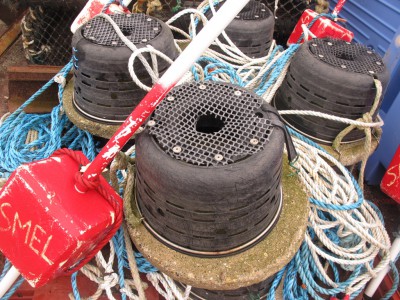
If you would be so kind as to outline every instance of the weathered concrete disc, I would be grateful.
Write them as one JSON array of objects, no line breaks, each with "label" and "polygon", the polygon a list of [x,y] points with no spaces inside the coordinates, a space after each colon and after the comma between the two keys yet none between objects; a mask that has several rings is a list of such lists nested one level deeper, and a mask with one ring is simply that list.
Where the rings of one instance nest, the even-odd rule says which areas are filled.
[{"label": "weathered concrete disc", "polygon": [[[341,144],[339,151],[335,150],[332,146],[328,145],[319,145],[322,147],[342,164],[345,166],[351,166],[361,161],[364,155],[365,151],[364,147],[365,139],[362,139],[357,141],[346,143]],[[377,135],[372,137],[371,146],[369,153],[370,156],[376,149],[379,144],[380,139],[382,134]]]},{"label": "weathered concrete disc", "polygon": [[83,130],[87,131],[93,135],[107,139],[110,139],[112,136],[121,125],[111,125],[95,121],[87,118],[80,114],[76,109],[73,103],[73,99],[74,85],[73,80],[70,80],[68,84],[66,85],[63,96],[63,107],[69,119],[74,125]]},{"label": "weathered concrete disc", "polygon": [[247,251],[229,257],[217,258],[202,258],[186,255],[169,248],[153,237],[142,224],[134,228],[135,220],[131,208],[137,205],[126,200],[124,206],[125,216],[131,237],[138,250],[159,270],[178,281],[196,287],[211,290],[232,290],[258,283],[272,276],[286,265],[295,254],[303,241],[306,228],[309,208],[309,202],[301,184],[294,172],[287,164],[287,157],[284,156],[282,182],[283,190],[283,209],[277,225],[265,239]]}]

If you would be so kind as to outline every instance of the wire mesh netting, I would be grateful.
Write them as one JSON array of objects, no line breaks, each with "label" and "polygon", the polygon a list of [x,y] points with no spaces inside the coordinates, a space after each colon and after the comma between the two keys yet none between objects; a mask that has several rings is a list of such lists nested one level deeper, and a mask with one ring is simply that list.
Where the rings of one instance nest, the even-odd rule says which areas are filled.
[{"label": "wire mesh netting", "polygon": [[307,9],[312,9],[319,13],[328,12],[329,6],[329,0],[278,0],[280,1],[272,0],[257,0],[263,3],[272,11],[273,11],[276,17],[275,24],[274,37],[278,44],[282,45],[286,45],[288,39],[296,24],[303,12]]},{"label": "wire mesh netting", "polygon": [[[183,6],[183,0],[137,0],[133,6],[132,11],[138,13],[145,13],[157,17],[162,20],[165,21],[172,17],[174,13],[178,12]],[[193,0],[189,2],[194,2]]]},{"label": "wire mesh netting", "polygon": [[25,55],[29,62],[34,64],[53,65],[64,65],[70,60],[71,54],[70,46],[72,35],[70,30],[70,26],[83,7],[83,3],[75,2],[58,2],[63,4],[55,5],[44,1],[43,4],[37,5],[31,3],[28,11],[21,22],[23,46]]}]

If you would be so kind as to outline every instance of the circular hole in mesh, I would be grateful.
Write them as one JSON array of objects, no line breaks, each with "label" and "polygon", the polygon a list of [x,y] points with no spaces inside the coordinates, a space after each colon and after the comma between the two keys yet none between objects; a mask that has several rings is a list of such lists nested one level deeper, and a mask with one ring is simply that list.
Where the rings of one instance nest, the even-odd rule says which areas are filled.
[{"label": "circular hole in mesh", "polygon": [[350,53],[346,51],[343,51],[343,49],[341,49],[337,51],[334,51],[334,54],[337,58],[350,61],[354,61],[356,57],[355,53]]},{"label": "circular hole in mesh", "polygon": [[224,121],[218,116],[214,114],[207,114],[203,115],[199,115],[196,125],[196,131],[203,133],[210,134],[218,132],[224,127]]},{"label": "circular hole in mesh", "polygon": [[[206,88],[199,88],[200,83],[193,83],[177,86],[166,97],[173,97],[174,101],[163,101],[157,108],[152,119],[156,124],[150,128],[150,133],[165,152],[177,159],[196,165],[206,166],[226,165],[246,158],[262,150],[269,140],[273,127],[268,114],[256,115],[256,111],[261,111],[262,99],[253,93],[232,84],[212,82],[204,82],[200,84]],[[176,147],[180,147],[180,151],[172,151]],[[257,140],[259,143],[250,143],[251,140]]]},{"label": "circular hole in mesh", "polygon": [[350,72],[367,74],[380,73],[384,72],[385,67],[382,58],[368,47],[364,45],[356,43],[351,43],[341,40],[329,38],[322,39],[313,39],[307,42],[309,49],[317,59],[337,68]]},{"label": "circular hole in mesh", "polygon": [[261,112],[256,112],[255,115],[259,118],[263,118],[264,116],[265,115]]},{"label": "circular hole in mesh", "polygon": [[121,30],[124,36],[130,36],[132,33],[132,31],[127,29],[123,29]]}]

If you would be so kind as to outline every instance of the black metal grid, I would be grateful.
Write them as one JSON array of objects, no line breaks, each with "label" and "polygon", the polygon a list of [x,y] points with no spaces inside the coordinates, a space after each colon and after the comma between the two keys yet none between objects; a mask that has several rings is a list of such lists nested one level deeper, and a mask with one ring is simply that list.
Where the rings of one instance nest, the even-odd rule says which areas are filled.
[{"label": "black metal grid", "polygon": [[[146,14],[116,14],[110,16],[115,22],[127,38],[135,44],[146,43],[158,36],[162,28],[160,22],[155,19],[145,15]],[[88,40],[100,45],[109,46],[121,46],[126,45],[118,36],[111,24],[104,17],[95,17],[86,24],[83,28],[82,35]]]},{"label": "black metal grid", "polygon": [[[248,3],[236,17],[237,19],[250,20],[254,20],[265,19],[271,16],[271,12],[264,4],[254,0],[253,0]],[[224,1],[220,2],[216,7],[216,11],[217,10],[226,2]]]},{"label": "black metal grid", "polygon": [[351,43],[335,39],[326,38],[324,39],[313,39],[309,44],[310,51],[323,62],[350,72],[369,74],[382,73],[384,70],[384,64],[382,58],[371,49],[364,45],[356,43]]},{"label": "black metal grid", "polygon": [[[154,136],[165,152],[177,159],[196,165],[208,166],[224,165],[235,162],[262,150],[268,141],[273,128],[269,119],[264,116],[261,110],[262,99],[254,94],[235,85],[210,82],[192,83],[179,86],[172,90],[163,102],[156,110],[152,119],[155,123],[149,132]],[[199,124],[203,121],[217,122],[221,128],[215,132],[207,133],[199,131]]]}]

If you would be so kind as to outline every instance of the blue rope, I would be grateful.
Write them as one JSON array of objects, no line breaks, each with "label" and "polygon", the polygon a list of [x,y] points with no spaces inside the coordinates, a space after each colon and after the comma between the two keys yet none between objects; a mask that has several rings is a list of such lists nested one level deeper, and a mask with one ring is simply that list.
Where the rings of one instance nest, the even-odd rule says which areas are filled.
[{"label": "blue rope", "polygon": [[78,272],[76,272],[71,275],[71,280],[72,290],[74,297],[76,300],[80,300],[81,299],[79,291],[77,284],[77,278]]},{"label": "blue rope", "polygon": [[[125,248],[124,237],[123,229],[121,227],[114,236],[112,240],[113,242],[117,258],[118,269],[119,277],[119,284],[121,289],[125,289],[124,263],[124,252]],[[122,300],[126,300],[126,294],[125,292],[121,292],[121,294]]]},{"label": "blue rope", "polygon": [[0,281],[2,280],[7,273],[11,267],[12,265],[10,261],[6,258],[5,260],[5,264],[4,265],[3,270],[0,276]]},{"label": "blue rope", "polygon": [[[0,176],[6,178],[19,166],[23,164],[48,157],[56,150],[62,147],[65,147],[76,150],[82,150],[87,157],[91,160],[95,158],[96,151],[93,138],[89,133],[81,130],[73,125],[62,110],[61,104],[64,90],[63,86],[59,85],[58,95],[61,103],[53,109],[51,113],[41,114],[26,114],[23,110],[55,82],[53,77],[20,107],[12,114],[8,117],[0,127],[0,139],[2,142],[0,145]],[[73,66],[73,62],[71,60],[58,74],[65,78]],[[37,140],[26,144],[26,139],[30,130],[35,130],[38,134]]]},{"label": "blue rope", "polygon": [[[307,27],[309,30],[319,18],[324,17],[328,18],[332,20],[336,19],[335,18],[335,16],[330,13],[324,13],[317,15],[309,24]],[[304,37],[304,31],[299,38],[297,42],[298,45]]]},{"label": "blue rope", "polygon": [[275,299],[276,291],[276,290],[280,283],[286,271],[286,267],[285,267],[279,271],[275,276],[275,277],[272,282],[271,286],[268,293],[267,292],[266,300],[270,300]]},{"label": "blue rope", "polygon": [[144,273],[149,273],[158,272],[158,269],[153,266],[144,258],[140,252],[135,252],[134,254],[135,256],[139,271],[139,272]]},{"label": "blue rope", "polygon": [[4,296],[0,298],[0,300],[7,300],[11,297],[24,281],[24,278],[22,277],[20,277],[13,285]]},{"label": "blue rope", "polygon": [[271,73],[268,80],[263,86],[259,86],[256,90],[257,95],[263,95],[268,89],[268,88],[274,84],[281,73],[283,69],[287,63],[292,57],[298,49],[301,46],[297,44],[294,44],[289,46],[289,47],[285,52],[271,67],[272,72]]},{"label": "blue rope", "polygon": [[397,291],[399,287],[399,272],[395,264],[395,262],[399,259],[400,255],[400,254],[398,254],[394,261],[390,261],[389,266],[390,264],[391,271],[393,275],[393,283],[392,287],[385,295],[381,300],[389,300]]}]

